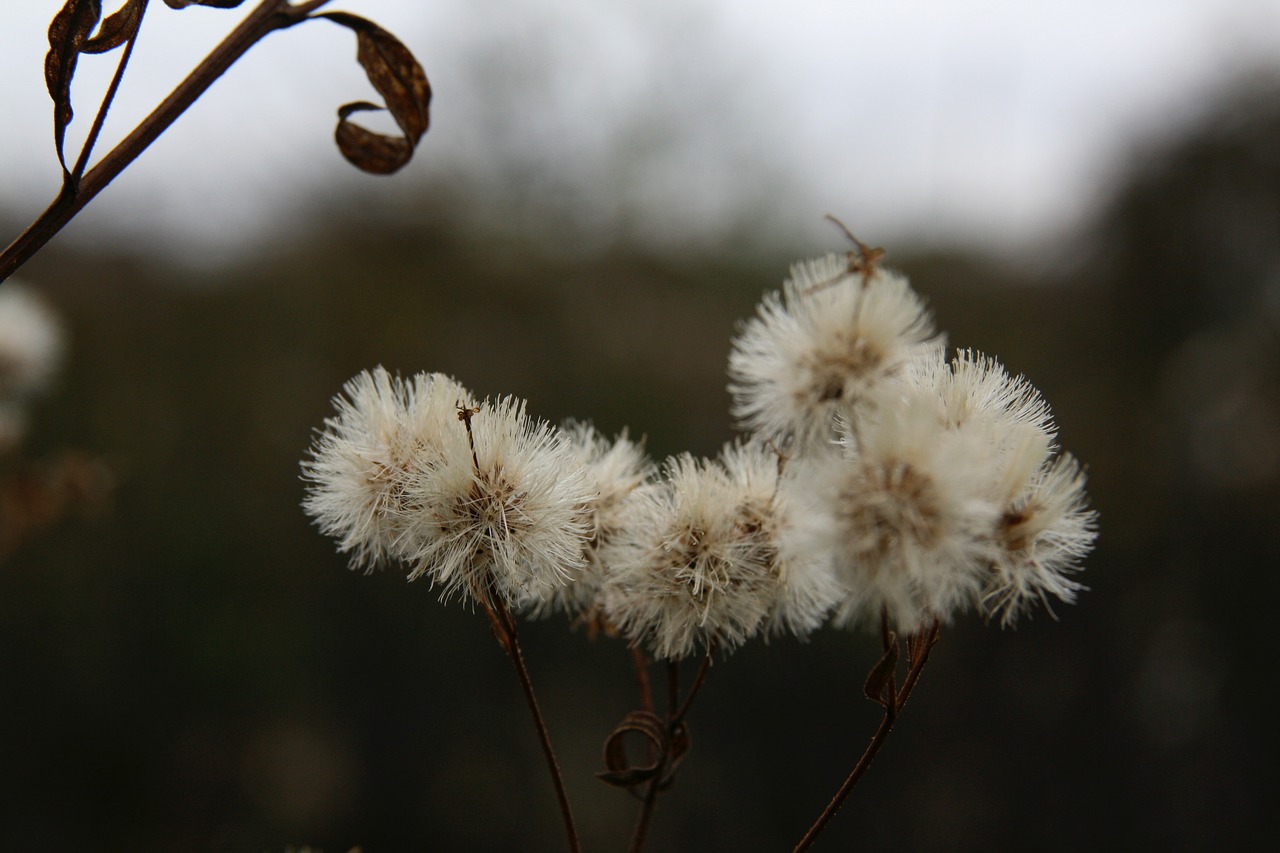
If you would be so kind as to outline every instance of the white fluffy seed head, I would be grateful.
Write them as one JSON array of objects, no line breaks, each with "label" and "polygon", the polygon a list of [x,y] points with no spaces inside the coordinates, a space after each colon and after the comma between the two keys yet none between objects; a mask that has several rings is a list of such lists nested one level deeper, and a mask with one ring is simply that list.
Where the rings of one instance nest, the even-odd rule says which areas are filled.
[{"label": "white fluffy seed head", "polygon": [[809,486],[775,449],[759,441],[728,445],[719,457],[730,479],[740,489],[739,525],[758,551],[759,559],[770,567],[776,583],[773,603],[764,626],[768,635],[788,633],[803,638],[820,627],[839,598],[842,590],[832,571],[831,561],[811,548],[796,545],[797,536],[804,537],[804,526],[800,515],[803,503],[797,499],[796,491]]},{"label": "white fluffy seed head", "polygon": [[425,467],[431,467],[448,450],[440,441],[456,417],[456,405],[473,405],[473,396],[457,382],[440,374],[419,374],[409,381],[393,375],[380,366],[352,377],[333,401],[338,415],[327,419],[302,467],[308,490],[302,506],[324,533],[335,538],[341,552],[350,554],[352,567],[369,569],[405,555],[405,534],[417,509],[406,495],[407,484]]},{"label": "white fluffy seed head", "polygon": [[487,601],[496,595],[509,605],[544,596],[575,578],[585,567],[584,553],[590,534],[592,506],[596,498],[594,483],[565,435],[544,422],[529,419],[522,400],[508,397],[479,404],[464,417],[456,415],[438,439],[443,452],[420,467],[404,486],[405,499],[416,508],[406,529],[401,556],[411,567],[410,580],[425,576],[442,588],[442,597],[459,596]]},{"label": "white fluffy seed head", "polygon": [[468,599],[512,603],[562,585],[583,568],[591,511],[597,493],[566,436],[526,416],[523,402],[510,398],[480,402],[455,381],[439,374],[420,374],[407,382],[380,368],[355,376],[335,400],[338,416],[328,419],[302,468],[309,488],[303,506],[325,533],[336,537],[340,551],[351,553],[353,566],[369,568],[391,559],[410,565],[410,580],[426,576],[447,597],[456,594]]},{"label": "white fluffy seed head", "polygon": [[632,521],[614,553],[615,564],[607,579],[604,599],[608,620],[634,642],[646,644],[657,659],[678,659],[692,654],[697,647],[733,649],[758,631],[774,605],[777,578],[760,541],[747,526],[740,508],[749,503],[749,493],[716,461],[696,460],[687,454],[667,461],[661,488],[645,494],[631,506]]},{"label": "white fluffy seed head", "polygon": [[814,465],[814,546],[835,556],[835,571],[847,591],[834,617],[837,624],[875,623],[884,609],[900,632],[912,632],[933,619],[948,620],[976,600],[990,562],[990,535],[997,509],[988,496],[985,472],[991,463],[990,448],[975,430],[947,430],[937,416],[933,398],[915,393],[898,405],[858,415],[849,421],[843,456]]},{"label": "white fluffy seed head", "polygon": [[831,255],[794,266],[781,294],[766,295],[755,317],[746,323],[734,340],[728,366],[734,415],[743,427],[786,446],[803,451],[831,439],[836,415],[849,407],[866,404],[880,387],[902,375],[909,363],[940,346],[925,306],[903,277],[881,269],[851,273],[846,256]]},{"label": "white fluffy seed head", "polygon": [[757,441],[726,446],[717,460],[696,460],[688,454],[668,460],[660,486],[637,492],[627,507],[630,520],[611,557],[603,595],[608,620],[633,641],[647,645],[656,658],[677,659],[690,655],[699,647],[730,650],[762,631],[806,635],[823,622],[841,591],[827,560],[812,551],[789,547],[798,506],[791,494],[791,484],[775,450]]},{"label": "white fluffy seed head", "polygon": [[912,364],[905,383],[909,394],[934,395],[938,416],[948,430],[965,430],[980,435],[989,446],[990,465],[983,477],[995,501],[1004,503],[1023,490],[1049,458],[1054,446],[1056,431],[1049,407],[1038,390],[1023,377],[1012,377],[997,360],[965,349],[948,362],[921,359]]},{"label": "white fluffy seed head", "polygon": [[910,384],[934,389],[938,396],[939,414],[950,428],[973,423],[993,422],[1006,429],[1014,425],[1022,425],[1036,429],[1052,439],[1056,433],[1050,409],[1038,390],[1022,376],[1012,377],[997,360],[972,350],[959,350],[949,362],[933,359],[914,362],[909,373]]},{"label": "white fluffy seed head", "polygon": [[998,510],[992,532],[990,575],[979,593],[978,608],[1008,627],[1037,600],[1048,605],[1050,597],[1071,603],[1082,586],[1070,576],[1079,570],[1080,559],[1091,549],[1096,533],[1096,514],[1087,508],[1083,473],[1071,456],[1054,457],[1056,430],[1049,407],[1037,390],[1024,377],[1011,377],[995,359],[962,350],[948,363],[914,364],[909,381],[917,390],[936,393],[940,418],[949,430],[967,430],[981,437],[989,449],[990,464],[983,477],[989,497]]},{"label": "white fluffy seed head", "polygon": [[573,581],[543,596],[531,599],[526,605],[536,618],[559,611],[574,619],[594,626],[603,617],[601,595],[607,573],[613,562],[612,552],[631,520],[631,507],[637,493],[656,488],[651,482],[657,469],[645,454],[641,444],[630,439],[625,431],[611,441],[587,423],[570,423],[564,431],[576,456],[590,478],[596,497],[591,507],[589,534],[585,550],[586,566]]},{"label": "white fluffy seed head", "polygon": [[1049,606],[1049,595],[1070,604],[1083,586],[1071,576],[1079,571],[1081,559],[1091,550],[1097,534],[1096,513],[1088,508],[1084,474],[1074,457],[1064,454],[1039,469],[1022,490],[1005,504],[995,527],[995,546],[991,577],[983,592],[982,603],[986,612],[1008,627],[1037,601]]}]

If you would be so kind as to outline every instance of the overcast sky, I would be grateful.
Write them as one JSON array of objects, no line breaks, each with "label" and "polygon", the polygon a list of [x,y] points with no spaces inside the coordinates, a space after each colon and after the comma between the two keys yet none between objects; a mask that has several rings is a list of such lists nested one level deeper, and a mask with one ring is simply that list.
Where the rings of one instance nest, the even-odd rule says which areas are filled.
[{"label": "overcast sky", "polygon": [[[827,240],[822,213],[834,212],[874,242],[910,236],[1007,248],[1062,229],[1106,192],[1139,143],[1188,123],[1242,73],[1280,66],[1280,0],[607,0],[348,0],[331,6],[366,16],[399,36],[423,62],[435,90],[433,126],[413,163],[393,179],[360,176],[340,159],[330,140],[337,105],[374,96],[354,60],[354,38],[326,21],[271,35],[82,215],[71,236],[110,232],[131,240],[163,230],[166,240],[215,252],[234,249],[288,215],[300,193],[322,188],[331,197],[358,185],[395,197],[444,181],[519,219],[573,216],[596,223],[602,235],[629,229],[665,240],[696,233],[714,240],[747,209],[761,209],[781,239]],[[45,28],[62,0],[5,0],[0,8],[0,210],[30,220],[56,191],[50,104],[42,78]],[[245,12],[194,8],[176,12],[155,1],[103,142],[121,137]],[[82,59],[71,142],[81,138],[115,55]]]}]

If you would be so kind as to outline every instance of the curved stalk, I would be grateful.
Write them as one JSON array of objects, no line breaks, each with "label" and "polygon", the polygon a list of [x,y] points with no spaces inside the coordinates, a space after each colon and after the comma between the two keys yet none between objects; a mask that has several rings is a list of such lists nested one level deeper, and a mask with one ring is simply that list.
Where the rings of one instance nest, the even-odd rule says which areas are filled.
[{"label": "curved stalk", "polygon": [[482,605],[500,642],[514,666],[536,728],[555,791],[561,812],[571,853],[580,853],[581,847],[563,778],[524,658],[517,631],[515,619],[500,596],[494,596],[494,605],[490,604],[486,595],[477,595],[478,599]]},{"label": "curved stalk", "polygon": [[840,788],[819,817],[794,849],[792,853],[801,853],[808,850],[835,816],[857,783],[868,769],[896,723],[900,711],[905,704],[919,679],[939,632],[939,624],[936,620],[930,628],[914,635],[908,639],[909,668],[901,688],[894,692],[892,701],[886,705],[884,715],[871,741]]}]

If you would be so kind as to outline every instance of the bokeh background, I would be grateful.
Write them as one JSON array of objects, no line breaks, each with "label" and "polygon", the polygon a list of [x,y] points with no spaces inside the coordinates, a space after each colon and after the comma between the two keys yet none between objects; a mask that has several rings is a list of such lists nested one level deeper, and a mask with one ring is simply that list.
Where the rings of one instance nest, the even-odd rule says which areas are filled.
[{"label": "bokeh background", "polygon": [[[412,165],[388,180],[355,174],[328,142],[334,107],[368,95],[348,33],[320,22],[271,36],[19,275],[63,316],[70,346],[59,384],[40,402],[23,464],[54,466],[71,450],[92,463],[98,488],[0,553],[0,849],[269,851],[307,844],[329,850],[563,850],[556,807],[515,679],[482,618],[391,571],[354,574],[302,514],[298,463],[343,381],[368,366],[449,372],[481,394],[517,393],[545,419],[591,418],[603,431],[645,434],[651,454],[712,453],[733,436],[724,372],[731,333],[793,260],[847,246],[821,215],[834,212],[911,276],[953,344],[994,354],[1041,388],[1054,408],[1063,444],[1087,463],[1102,530],[1081,601],[1004,631],[968,620],[947,629],[897,730],[817,849],[919,850],[1240,849],[1269,828],[1276,796],[1274,608],[1280,589],[1280,10],[1276,2],[964,2],[767,3],[350,2],[344,6],[396,32],[420,57],[437,91],[432,128]],[[809,641],[750,645],[716,662],[691,718],[695,746],[658,810],[649,850],[777,851],[793,846],[851,766],[879,720],[860,687],[877,649],[869,637],[827,630]],[[593,779],[603,738],[636,702],[626,649],[550,621],[521,628],[589,850],[624,849],[636,804]],[[0,222],[6,242],[51,199],[57,180],[41,66],[52,1],[0,9]],[[240,13],[154,6],[106,142],[118,137]],[[85,59],[77,95],[81,134],[106,64]]]}]

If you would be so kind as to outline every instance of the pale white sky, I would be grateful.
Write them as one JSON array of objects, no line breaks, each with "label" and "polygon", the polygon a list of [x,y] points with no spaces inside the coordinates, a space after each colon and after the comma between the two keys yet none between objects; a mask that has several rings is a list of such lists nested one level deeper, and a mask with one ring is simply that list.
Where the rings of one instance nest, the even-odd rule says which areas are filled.
[{"label": "pale white sky", "polygon": [[[1138,143],[1189,122],[1238,75],[1260,67],[1280,68],[1280,0],[582,0],[347,0],[330,6],[366,16],[399,36],[423,62],[435,90],[433,125],[413,163],[393,179],[362,176],[342,162],[330,140],[337,105],[374,96],[355,61],[353,36],[328,22],[313,22],[265,40],[83,214],[67,236],[159,241],[206,252],[233,251],[295,214],[300,194],[319,188],[327,199],[359,186],[402,199],[441,181],[483,199],[492,216],[541,225],[553,236],[568,216],[593,223],[602,240],[625,231],[662,240],[721,237],[747,209],[759,208],[778,241],[831,242],[822,214],[834,212],[873,242],[903,237],[968,241],[1003,250],[1063,229],[1106,192]],[[29,219],[54,195],[58,170],[52,149],[51,106],[42,80],[45,28],[62,0],[0,0],[0,210]],[[246,10],[172,9],[155,1],[103,142],[122,136]],[[80,140],[115,56],[83,58],[70,141]]]}]

